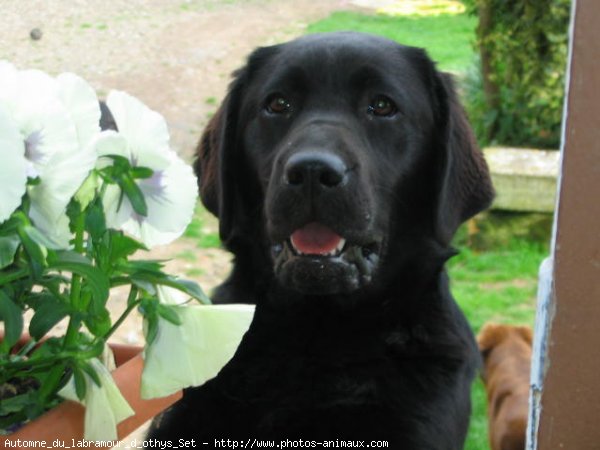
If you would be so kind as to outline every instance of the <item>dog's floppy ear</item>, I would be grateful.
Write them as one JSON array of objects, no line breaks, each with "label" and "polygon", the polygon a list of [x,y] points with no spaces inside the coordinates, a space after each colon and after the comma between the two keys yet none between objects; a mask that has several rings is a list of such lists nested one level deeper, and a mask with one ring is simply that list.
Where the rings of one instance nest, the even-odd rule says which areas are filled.
[{"label": "dog's floppy ear", "polygon": [[438,238],[445,243],[449,243],[459,225],[468,219],[489,206],[494,198],[494,192],[487,164],[482,153],[478,148],[465,112],[457,97],[451,75],[437,71],[435,77],[438,119],[442,126],[443,131],[441,144],[442,150],[442,163],[440,169],[441,183],[438,198],[436,225]]},{"label": "dog's floppy ear", "polygon": [[277,46],[258,48],[249,57],[246,66],[236,71],[228,92],[218,110],[208,123],[197,147],[194,168],[197,175],[201,200],[207,209],[219,218],[220,239],[226,244],[235,235],[243,235],[244,221],[249,220],[246,209],[250,207],[241,198],[242,193],[248,190],[248,186],[239,186],[243,173],[243,152],[241,141],[240,115],[245,93],[252,76],[274,52]]},{"label": "dog's floppy ear", "polygon": [[477,336],[477,341],[480,351],[485,359],[493,348],[499,344],[504,339],[508,332],[508,329],[505,325],[488,322],[482,328]]},{"label": "dog's floppy ear", "polygon": [[233,173],[235,163],[234,156],[239,153],[238,126],[238,119],[241,101],[246,82],[246,68],[234,73],[235,78],[231,85],[227,95],[205,129],[197,148],[197,158],[194,164],[194,168],[197,175],[201,200],[207,209],[219,218],[219,231],[222,242],[227,242],[232,233],[235,220],[234,216],[242,214],[239,203],[237,184]]},{"label": "dog's floppy ear", "polygon": [[226,103],[225,101],[208,123],[196,148],[196,159],[193,165],[197,178],[199,191],[202,203],[213,214],[218,217],[219,216],[218,173],[218,158],[220,137],[218,136],[222,127],[224,106]]},{"label": "dog's floppy ear", "polygon": [[516,328],[518,332],[525,341],[527,343],[531,346],[533,341],[533,332],[531,328],[527,326],[518,326]]}]

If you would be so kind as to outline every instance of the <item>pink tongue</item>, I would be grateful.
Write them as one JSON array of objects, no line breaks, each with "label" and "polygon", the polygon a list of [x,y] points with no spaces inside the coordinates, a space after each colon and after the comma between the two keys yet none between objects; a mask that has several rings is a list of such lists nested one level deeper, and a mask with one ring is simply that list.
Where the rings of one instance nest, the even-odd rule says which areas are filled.
[{"label": "pink tongue", "polygon": [[319,223],[314,222],[308,224],[294,232],[291,236],[291,242],[295,249],[304,254],[315,254],[322,255],[327,254],[336,249],[342,238],[329,228]]}]

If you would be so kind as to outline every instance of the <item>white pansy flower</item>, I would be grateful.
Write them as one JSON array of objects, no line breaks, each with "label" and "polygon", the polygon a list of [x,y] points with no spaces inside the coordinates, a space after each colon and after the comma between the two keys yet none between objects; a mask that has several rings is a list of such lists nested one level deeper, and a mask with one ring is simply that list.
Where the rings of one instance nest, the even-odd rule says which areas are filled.
[{"label": "white pansy flower", "polygon": [[221,369],[233,356],[243,336],[250,326],[254,313],[254,305],[241,304],[221,305],[180,305],[182,299],[187,298],[178,291],[170,287],[158,286],[157,290],[160,301],[175,308],[181,321],[180,325],[173,324],[162,318],[159,318],[157,335],[151,345],[146,347],[144,355],[145,362],[142,375],[141,390],[141,398],[151,398],[167,396],[181,389],[199,385],[216,376]]},{"label": "white pansy flower", "polygon": [[86,392],[83,400],[79,400],[76,393],[74,377],[59,391],[59,395],[66,399],[78,402],[85,406],[84,427],[84,439],[91,441],[117,440],[117,424],[128,417],[132,416],[134,412],[117,387],[109,371],[98,359],[90,359],[90,364],[100,380],[101,386],[96,385],[86,372],[84,376],[86,387]]},{"label": "white pansy flower", "polygon": [[118,132],[107,131],[102,134],[96,145],[99,156],[118,155],[127,158],[133,167],[148,167],[154,171],[153,177],[135,180],[144,195],[147,206],[147,216],[143,217],[135,212],[127,197],[121,198],[120,189],[114,185],[108,186],[104,200],[108,227],[122,229],[139,239],[148,247],[169,243],[181,235],[191,220],[197,197],[197,181],[192,169],[169,148],[169,136],[166,123],[162,116],[148,108],[137,99],[123,92],[113,91],[108,95],[107,104],[118,127]]},{"label": "white pansy flower", "polygon": [[97,158],[93,142],[99,131],[100,110],[95,92],[83,79],[73,74],[63,74],[55,78],[37,70],[19,71],[7,62],[0,62],[0,101],[16,123],[24,143],[27,166],[27,175],[32,178],[39,177],[39,183],[29,188],[31,203],[30,215],[36,226],[59,248],[67,247],[70,234],[65,213],[67,204],[93,168]]},{"label": "white pansy flower", "polygon": [[21,203],[21,198],[25,192],[27,179],[26,171],[27,163],[25,157],[25,146],[16,123],[9,114],[7,110],[0,103],[0,161],[3,161],[0,165],[0,224],[7,219]]}]

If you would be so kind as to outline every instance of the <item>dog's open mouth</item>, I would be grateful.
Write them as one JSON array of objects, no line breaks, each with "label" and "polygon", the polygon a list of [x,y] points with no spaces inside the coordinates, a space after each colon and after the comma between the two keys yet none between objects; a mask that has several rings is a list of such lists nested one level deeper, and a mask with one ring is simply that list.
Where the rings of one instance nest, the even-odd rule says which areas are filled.
[{"label": "dog's open mouth", "polygon": [[283,243],[273,246],[273,254],[275,261],[275,271],[277,275],[284,284],[303,292],[317,294],[329,294],[353,291],[369,283],[379,258],[379,251],[380,245],[374,242],[366,245],[355,243],[351,240],[343,237],[329,227],[319,223],[311,222],[293,232]]},{"label": "dog's open mouth", "polygon": [[346,240],[326,226],[315,222],[312,222],[297,230],[290,236],[289,243],[296,254],[300,255],[337,256],[342,252],[346,243]]}]

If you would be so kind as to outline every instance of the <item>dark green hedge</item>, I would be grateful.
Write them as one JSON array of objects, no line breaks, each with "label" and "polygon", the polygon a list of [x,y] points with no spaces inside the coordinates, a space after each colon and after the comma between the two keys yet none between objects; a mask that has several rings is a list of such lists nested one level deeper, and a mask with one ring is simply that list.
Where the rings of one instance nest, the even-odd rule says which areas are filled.
[{"label": "dark green hedge", "polygon": [[464,0],[470,11],[480,17],[477,32],[477,43],[479,50],[481,71],[479,76],[471,76],[467,81],[467,101],[470,114],[482,143],[496,143],[509,145],[559,148],[568,39],[568,29],[571,0]]}]

